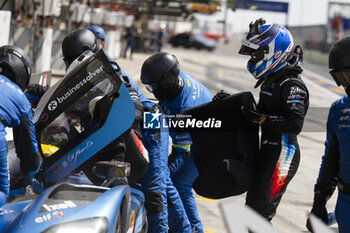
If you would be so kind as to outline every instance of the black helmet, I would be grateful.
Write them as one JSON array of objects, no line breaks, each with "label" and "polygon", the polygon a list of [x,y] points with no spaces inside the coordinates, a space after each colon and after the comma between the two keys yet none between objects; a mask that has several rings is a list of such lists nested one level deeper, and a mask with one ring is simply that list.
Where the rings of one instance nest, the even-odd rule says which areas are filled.
[{"label": "black helmet", "polygon": [[8,78],[13,82],[17,84],[24,91],[28,86],[31,75],[31,65],[30,60],[26,53],[19,47],[10,45],[0,47],[0,73]]},{"label": "black helmet", "polygon": [[329,68],[331,69],[330,73],[337,84],[338,86],[342,85],[346,90],[347,92],[350,91],[350,90],[347,90],[350,85],[350,52],[349,54],[350,48],[350,36],[347,36],[338,41],[331,47],[329,55]]},{"label": "black helmet", "polygon": [[70,33],[65,37],[62,43],[62,51],[64,59],[65,62],[67,67],[80,55],[85,51],[88,50],[92,51],[94,53],[98,50],[98,46],[97,41],[95,36],[90,30],[86,29],[81,29]]},{"label": "black helmet", "polygon": [[168,53],[162,52],[153,55],[146,59],[142,66],[141,71],[141,82],[146,85],[147,89],[155,95],[157,99],[162,100],[166,99],[173,94],[173,90],[178,86],[179,80],[178,75],[180,71],[178,59],[173,55]]}]

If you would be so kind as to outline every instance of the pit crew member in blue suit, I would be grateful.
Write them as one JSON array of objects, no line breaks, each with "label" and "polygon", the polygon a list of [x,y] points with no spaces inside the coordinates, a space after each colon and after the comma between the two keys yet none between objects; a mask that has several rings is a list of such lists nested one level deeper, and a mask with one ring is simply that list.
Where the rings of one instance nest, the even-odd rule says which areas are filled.
[{"label": "pit crew member in blue suit", "polygon": [[[338,41],[331,47],[329,55],[329,63],[330,73],[338,86],[343,86],[345,90],[346,95],[332,104],[329,113],[327,121],[327,135],[325,145],[325,154],[324,154],[316,183],[314,187],[314,198],[311,213],[320,218],[326,224],[328,224],[328,216],[326,206],[327,201],[332,195],[337,185],[338,187],[338,196],[335,210],[335,214],[340,233],[350,232],[350,136],[350,84],[350,36],[347,36]],[[307,228],[312,231],[309,221],[307,221]]]},{"label": "pit crew member in blue suit", "polygon": [[[142,66],[141,73],[141,80],[148,90],[158,99],[163,110],[166,115],[175,115],[180,113],[185,110],[211,101],[213,97],[207,88],[186,73],[180,72],[179,63],[176,57],[171,54],[163,52],[155,54],[146,59]],[[198,176],[198,171],[195,165],[193,157],[190,149],[192,142],[189,133],[180,133],[170,128],[170,134],[173,141],[172,152],[169,156],[168,165],[172,180],[180,195],[185,207],[186,213],[190,221],[193,232],[203,232],[203,227],[197,211],[196,203],[192,191],[192,185],[194,181]],[[170,223],[175,216],[169,214],[169,223]]]},{"label": "pit crew member in blue suit", "polygon": [[94,25],[87,28],[87,29],[91,31],[95,36],[97,40],[99,49],[103,49],[104,48],[106,39],[106,35],[105,31],[102,27],[97,25]]},{"label": "pit crew member in blue suit", "polygon": [[37,142],[35,136],[35,129],[32,120],[33,119],[31,106],[23,91],[28,85],[31,74],[31,69],[30,60],[23,50],[18,47],[9,45],[0,47],[0,90],[1,94],[0,105],[0,206],[4,205],[9,195],[9,174],[7,158],[7,143],[5,138],[6,134],[5,127],[12,127],[17,157],[20,159],[20,167],[24,177],[24,181],[27,185],[36,182],[34,175],[39,171],[41,163],[41,156],[38,150]]}]

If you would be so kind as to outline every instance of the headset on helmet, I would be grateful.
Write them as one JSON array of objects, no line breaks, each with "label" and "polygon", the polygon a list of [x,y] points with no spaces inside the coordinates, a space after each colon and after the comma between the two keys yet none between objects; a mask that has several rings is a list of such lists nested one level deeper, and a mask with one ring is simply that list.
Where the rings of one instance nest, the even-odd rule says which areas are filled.
[{"label": "headset on helmet", "polygon": [[105,41],[106,36],[105,32],[103,28],[97,25],[93,25],[95,26],[91,26],[86,29],[90,30],[96,37],[96,38],[101,39],[104,41]]},{"label": "headset on helmet", "polygon": [[174,89],[178,86],[179,80],[178,75],[180,71],[178,59],[173,55],[165,52],[161,52],[153,55],[146,59],[142,66],[141,71],[141,83],[146,84],[146,88],[155,95],[157,99],[165,100],[173,94]]},{"label": "headset on helmet", "polygon": [[247,67],[249,72],[257,79],[261,79],[267,76],[282,67],[286,65],[288,60],[292,58],[291,54],[293,50],[293,39],[289,31],[284,27],[280,25],[274,24],[269,24],[265,25],[265,19],[259,19],[249,25],[250,30],[240,49],[239,54],[248,55],[252,56],[248,62]]},{"label": "headset on helmet", "polygon": [[67,67],[80,55],[85,51],[88,50],[92,51],[94,53],[98,50],[98,46],[97,41],[95,36],[90,30],[86,29],[81,29],[76,31],[75,31],[68,34],[64,39],[62,43],[62,51],[65,63]]},{"label": "headset on helmet", "polygon": [[30,59],[22,49],[16,46],[7,45],[0,47],[0,73],[8,78],[13,82],[17,84],[22,90],[26,89],[29,83],[31,75],[31,66]]},{"label": "headset on helmet", "polygon": [[348,93],[350,90],[347,90],[350,85],[350,53],[349,55],[350,47],[350,36],[346,36],[340,40],[333,44],[333,45],[330,50],[329,57],[329,68],[331,69],[330,73],[337,84],[339,86],[343,86]]}]

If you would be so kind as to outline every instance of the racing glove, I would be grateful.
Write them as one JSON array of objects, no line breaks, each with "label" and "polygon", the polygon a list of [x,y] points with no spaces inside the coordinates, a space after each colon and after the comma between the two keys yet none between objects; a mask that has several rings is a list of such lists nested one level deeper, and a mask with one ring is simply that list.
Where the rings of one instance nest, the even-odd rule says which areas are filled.
[{"label": "racing glove", "polygon": [[215,101],[221,100],[229,96],[230,96],[230,94],[224,90],[220,90],[220,91],[216,93],[212,100]]},{"label": "racing glove", "polygon": [[253,98],[249,98],[249,100],[246,100],[242,102],[242,108],[241,108],[244,118],[250,122],[256,124],[262,125],[266,119],[267,117],[267,115],[260,113],[259,112],[254,99]]},{"label": "racing glove", "polygon": [[25,94],[27,98],[31,104],[33,109],[36,108],[37,105],[40,100],[40,99],[48,89],[49,88],[48,86],[44,86],[37,84],[29,84],[26,90],[25,89]]},{"label": "racing glove", "polygon": [[173,145],[172,147],[172,151],[168,158],[168,167],[170,174],[171,175],[172,175],[185,165],[190,156],[190,145]]},{"label": "racing glove", "polygon": [[[314,192],[314,199],[312,208],[310,214],[313,214],[321,220],[326,224],[328,224],[328,213],[326,208],[326,204],[327,202],[334,192],[335,186],[332,185],[328,185],[320,183],[315,185]],[[308,217],[306,225],[307,229],[311,232],[313,232],[313,230],[311,226],[309,217]]]},{"label": "racing glove", "polygon": [[37,194],[42,192],[43,190],[43,183],[37,180],[34,176],[24,175],[23,179],[26,187],[26,193],[24,194],[31,194],[35,193]]},{"label": "racing glove", "polygon": [[[23,165],[22,160],[20,165],[22,174],[23,182],[23,186],[20,188],[12,191],[12,196],[25,195],[37,193],[36,194],[43,192],[43,183],[39,181],[36,177],[40,177],[40,170],[42,163],[42,159],[40,158],[36,158],[36,162],[37,164],[35,168],[35,170],[30,170],[30,172],[26,166],[25,170]],[[38,152],[32,155],[39,156],[39,152]]]}]

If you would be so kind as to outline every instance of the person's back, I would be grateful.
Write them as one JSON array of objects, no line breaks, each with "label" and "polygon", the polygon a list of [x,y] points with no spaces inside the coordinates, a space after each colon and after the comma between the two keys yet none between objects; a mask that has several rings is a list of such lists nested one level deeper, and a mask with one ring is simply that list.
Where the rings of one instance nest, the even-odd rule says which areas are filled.
[{"label": "person's back", "polygon": [[171,101],[167,102],[163,102],[161,106],[166,114],[177,114],[189,108],[205,103],[212,101],[212,95],[208,89],[201,83],[189,75],[181,71],[178,76],[182,79],[183,84],[183,88],[181,92]]},{"label": "person's back", "polygon": [[19,87],[4,76],[0,74],[0,91],[2,94],[2,100],[0,103],[0,112],[1,120],[5,125],[10,126],[18,126],[22,117],[30,111],[31,105],[22,91]]},{"label": "person's back", "polygon": [[127,40],[134,40],[135,39],[134,30],[131,28],[127,28],[125,38]]},{"label": "person's back", "polygon": [[31,71],[29,59],[21,48],[13,46],[2,46],[0,49],[0,92],[2,93],[0,101],[0,206],[5,203],[9,193],[9,174],[7,162],[7,148],[5,136],[6,136],[5,127],[12,127],[17,156],[20,158],[20,167],[23,174],[25,183],[33,182],[34,176],[39,170],[41,163],[41,157],[38,151],[38,146],[35,137],[35,129],[32,120],[33,119],[31,106],[23,91],[28,85]]},{"label": "person's back", "polygon": [[126,46],[124,51],[124,55],[122,55],[126,58],[127,57],[127,53],[130,48],[130,58],[132,58],[135,46],[135,31],[133,26],[127,28],[126,31],[124,38],[126,39]]},{"label": "person's back", "polygon": [[165,31],[166,28],[164,24],[161,24],[158,31],[156,32],[155,37],[156,48],[156,52],[161,52],[165,41],[165,39],[167,35],[167,33]]}]

